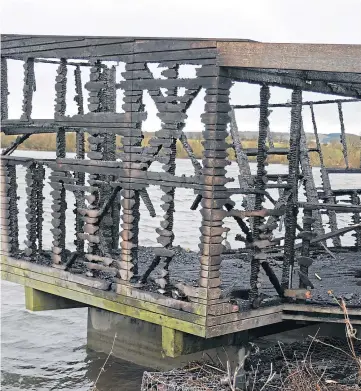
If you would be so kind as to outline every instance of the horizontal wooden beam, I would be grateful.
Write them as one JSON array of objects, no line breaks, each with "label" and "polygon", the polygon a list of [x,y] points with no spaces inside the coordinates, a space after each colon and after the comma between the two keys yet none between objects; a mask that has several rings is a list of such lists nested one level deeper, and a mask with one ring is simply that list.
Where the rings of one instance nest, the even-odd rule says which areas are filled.
[{"label": "horizontal wooden beam", "polygon": [[326,171],[330,174],[361,174],[361,168],[326,168]]},{"label": "horizontal wooden beam", "polygon": [[[321,81],[334,83],[338,83],[361,84],[361,73],[332,72],[322,71],[313,71],[280,69],[257,68],[257,71],[271,74],[275,75],[276,74],[291,77],[298,78],[309,81]],[[255,68],[247,68],[252,70]]]},{"label": "horizontal wooden beam", "polygon": [[206,338],[212,338],[217,336],[239,332],[268,325],[282,322],[282,311],[281,311],[270,314],[262,315],[250,318],[243,319],[242,321],[237,321],[214,326],[206,328]]},{"label": "horizontal wooden beam", "polygon": [[125,305],[118,302],[109,300],[90,294],[85,294],[71,289],[65,288],[59,285],[55,285],[39,281],[32,278],[28,278],[5,271],[1,271],[1,278],[5,280],[23,285],[59,296],[78,301],[87,305],[104,309],[113,312],[163,326],[168,326],[181,331],[187,332],[191,334],[205,337],[205,326],[190,323],[168,316],[159,314]]},{"label": "horizontal wooden beam", "polygon": [[314,71],[361,73],[361,45],[308,44],[280,43],[231,42],[217,42],[219,66],[236,67],[284,69]]},{"label": "horizontal wooden beam", "polygon": [[[308,312],[324,314],[330,314],[343,315],[343,311],[340,307],[335,305],[323,306],[311,304],[291,304],[285,303],[283,306],[283,311],[285,312],[289,311],[296,312]],[[348,315],[357,315],[361,316],[360,309],[348,308]]]},{"label": "horizontal wooden beam", "polygon": [[[337,104],[338,102],[343,103],[361,103],[361,99],[333,99],[331,100],[310,101],[306,101],[302,102],[302,106],[316,105]],[[260,108],[260,104],[252,104],[248,105],[232,105],[233,110],[234,109],[251,109]],[[293,107],[291,103],[276,103],[274,104],[269,104],[268,107],[271,108],[289,108]]]},{"label": "horizontal wooden beam", "polygon": [[[344,318],[340,317],[336,317],[335,315],[328,315],[323,317],[321,316],[311,316],[306,314],[302,314],[296,313],[295,314],[285,313],[282,317],[283,320],[305,321],[312,322],[321,322],[340,323],[344,324],[345,322]],[[361,325],[361,318],[352,318],[350,319],[353,325]]]},{"label": "horizontal wooden beam", "polygon": [[[88,295],[93,296],[95,301],[100,300],[110,301],[133,308],[135,312],[138,311],[146,311],[174,318],[174,320],[184,321],[191,324],[200,325],[205,325],[205,317],[197,314],[202,312],[203,304],[183,302],[178,301],[180,306],[179,309],[170,307],[178,300],[170,298],[165,298],[163,296],[140,290],[130,286],[124,286],[124,290],[121,290],[121,294],[89,287],[58,278],[54,277],[58,270],[48,267],[42,267],[49,270],[49,273],[43,274],[42,270],[38,268],[34,271],[30,270],[35,266],[40,266],[31,264],[26,268],[27,261],[21,261],[23,268],[19,266],[15,266],[13,261],[7,257],[3,256],[1,266],[3,272],[31,280],[37,281],[41,285],[33,288],[45,291],[47,290],[41,288],[42,283],[51,285],[77,292],[81,295]],[[72,297],[70,299],[81,301]],[[169,304],[165,303],[169,299]],[[194,334],[190,331],[182,330]],[[133,292],[135,297],[131,296]],[[100,305],[99,308],[104,308]],[[182,303],[184,304],[182,309]]]},{"label": "horizontal wooden beam", "polygon": [[281,74],[261,72],[255,68],[254,70],[239,68],[228,68],[228,73],[229,77],[236,81],[245,82],[253,84],[261,84],[265,83],[271,86],[275,86],[283,88],[298,88],[307,91],[331,95],[335,95],[355,98],[360,99],[361,97],[361,85],[356,85],[358,86],[343,84],[343,85],[321,81],[307,82],[309,81],[303,79]]}]

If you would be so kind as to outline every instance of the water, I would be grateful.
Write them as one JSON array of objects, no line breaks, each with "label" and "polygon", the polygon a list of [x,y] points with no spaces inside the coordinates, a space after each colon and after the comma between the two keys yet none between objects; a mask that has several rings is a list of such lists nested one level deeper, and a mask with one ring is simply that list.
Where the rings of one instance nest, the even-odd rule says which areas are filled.
[{"label": "water", "polygon": [[[87,309],[62,310],[33,313],[25,310],[23,286],[1,281],[1,327],[2,389],[11,391],[24,390],[90,390],[107,355],[87,351],[86,346]],[[176,237],[175,244],[197,251],[201,218],[198,211],[191,211],[189,208],[195,197],[192,190],[184,189],[176,189],[175,233]],[[111,358],[106,367],[106,371],[102,373],[97,384],[98,391],[109,391],[114,390],[131,391],[139,389],[144,368],[119,360]],[[142,203],[139,240],[141,245],[153,246],[157,244],[155,231],[164,213],[160,207],[161,194],[158,186],[150,186],[149,192],[157,213],[157,218],[152,218]],[[45,213],[44,230],[44,248],[49,250],[51,245],[50,222],[51,189],[48,184],[44,190],[45,199],[44,206]],[[359,175],[348,175],[331,175],[332,188],[359,188]],[[67,215],[67,245],[69,249],[73,248],[74,222],[72,210],[74,199],[67,193],[68,210]],[[19,169],[18,173],[19,216],[24,216],[26,206],[25,189],[25,169]],[[193,175],[193,169],[189,160],[177,160],[177,174]],[[50,158],[55,156],[53,152],[32,152],[18,151],[14,154],[39,158]],[[226,219],[226,224],[234,234],[229,236],[228,240],[232,246],[239,246],[239,242],[235,242],[234,236],[239,230],[232,219]],[[287,173],[287,165],[269,165],[268,173]],[[350,224],[349,216],[339,214],[339,227]],[[24,218],[19,218],[19,234],[22,239],[26,231]],[[233,163],[228,168],[228,176],[237,176],[237,165]],[[319,169],[314,168],[316,186],[321,186]],[[346,245],[352,243],[350,234],[346,234],[341,241]],[[236,207],[240,207],[241,197],[235,196]],[[277,199],[277,190],[270,192]],[[251,163],[251,169],[255,172],[256,165]],[[159,170],[159,166],[153,165],[152,170]]]}]

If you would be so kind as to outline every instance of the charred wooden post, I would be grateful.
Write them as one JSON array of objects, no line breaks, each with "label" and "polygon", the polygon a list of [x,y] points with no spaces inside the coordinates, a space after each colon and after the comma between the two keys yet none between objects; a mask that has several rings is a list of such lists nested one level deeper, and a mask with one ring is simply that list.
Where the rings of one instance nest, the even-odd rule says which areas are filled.
[{"label": "charred wooden post", "polygon": [[300,158],[300,144],[302,120],[302,91],[299,89],[295,89],[292,93],[291,125],[290,134],[290,149],[288,158],[289,162],[289,166],[288,183],[291,187],[291,193],[288,198],[286,206],[285,229],[284,260],[282,274],[282,287],[287,288],[292,286],[291,281],[295,252],[294,248],[296,235],[296,229],[298,210],[298,206],[297,202],[298,198],[299,156]]},{"label": "charred wooden post", "polygon": [[202,181],[203,188],[201,206],[202,221],[201,230],[200,258],[201,268],[199,286],[205,290],[205,299],[209,300],[218,299],[221,293],[220,286],[221,282],[220,277],[221,255],[223,251],[222,234],[228,230],[223,225],[224,214],[223,207],[228,201],[225,185],[227,181],[224,175],[225,168],[228,164],[226,151],[227,125],[230,119],[228,114],[230,110],[229,99],[230,89],[232,82],[225,73],[215,67],[210,66],[202,68],[207,69],[215,75],[215,88],[207,88],[205,98],[205,112],[202,116],[204,144],[203,174]]},{"label": "charred wooden post", "polygon": [[[90,194],[85,197],[88,202],[88,207],[84,212],[85,217],[84,234],[79,237],[86,239],[88,243],[88,247],[87,252],[92,255],[101,255],[106,256],[106,247],[101,243],[99,227],[99,219],[101,190],[91,187]],[[102,101],[103,89],[105,84],[101,79],[102,65],[99,59],[91,63],[93,64],[90,69],[90,81],[85,84],[85,88],[89,91],[88,106],[90,113],[99,113],[103,110]],[[103,149],[104,137],[95,130],[92,129],[88,138],[89,147],[88,158],[95,161],[99,161],[103,159]],[[89,175],[89,182],[91,186],[94,181],[100,180],[101,176],[95,172]]]},{"label": "charred wooden post", "polygon": [[22,114],[20,119],[24,121],[28,121],[31,119],[32,105],[33,92],[35,91],[36,87],[35,81],[34,64],[34,58],[28,58],[24,64],[24,78],[23,97]]},{"label": "charred wooden post", "polygon": [[[306,198],[308,202],[314,203],[318,203],[319,199],[313,176],[312,171],[305,132],[302,123],[301,126],[300,149],[300,163],[303,176],[303,180],[305,191]],[[315,232],[320,235],[324,234],[324,230],[322,221],[322,217],[319,211],[313,211],[314,224],[313,224]]]},{"label": "charred wooden post", "polygon": [[[104,83],[104,88],[99,90],[99,102],[101,112],[115,112],[116,89],[115,82],[115,69],[103,66],[99,77],[99,81]],[[100,220],[99,227],[100,242],[104,256],[109,256],[114,247],[114,231],[113,227],[119,227],[119,221],[113,220],[112,210],[117,206],[114,203],[102,216]],[[101,148],[102,160],[111,161],[115,161],[115,147],[116,135],[108,131],[102,132],[102,141],[99,145]],[[114,180],[114,176],[110,175],[102,175],[98,178],[103,181],[103,184],[99,185],[99,198],[103,205],[110,198],[113,190],[109,184]],[[119,241],[119,232],[116,239],[116,246]]]},{"label": "charred wooden post", "polygon": [[312,262],[312,258],[310,258],[310,245],[312,237],[313,237],[312,232],[312,225],[314,221],[314,218],[312,214],[312,210],[305,208],[304,211],[303,222],[302,243],[301,256],[297,258],[298,264],[300,268],[299,283],[299,287],[302,289],[308,287],[306,282],[304,276],[308,277],[308,269]]},{"label": "charred wooden post", "polygon": [[38,252],[41,253],[43,248],[43,220],[44,222],[43,213],[44,213],[43,204],[44,200],[43,191],[45,183],[45,169],[42,164],[38,164],[36,170],[35,176],[36,190],[37,188],[36,197],[36,208],[37,224],[36,228],[38,245]]},{"label": "charred wooden post", "polygon": [[[162,129],[154,134],[163,144],[162,151],[164,155],[163,160],[165,164],[162,167],[167,174],[175,175],[176,163],[175,165],[176,151],[176,147],[177,137],[175,137],[174,132],[184,120],[184,111],[179,107],[179,111],[171,114],[166,110],[162,110],[157,114],[162,122]],[[175,206],[174,202],[175,192],[175,188],[170,186],[160,186],[163,193],[161,208],[165,211],[161,224],[161,228],[157,228],[158,237],[157,240],[165,249],[169,250],[172,248],[174,237],[174,230],[173,232]],[[160,272],[160,277],[157,281],[162,290],[169,284],[169,266],[172,256],[166,257],[162,268]],[[176,64],[170,67],[166,75],[169,81],[177,80],[179,66]],[[173,86],[167,89],[167,96],[176,100],[178,88]]]},{"label": "charred wooden post", "polygon": [[[233,142],[233,146],[235,153],[239,170],[238,180],[239,180],[240,189],[244,189],[244,190],[252,188],[254,184],[247,155],[246,154],[243,149],[239,133],[234,108],[233,110],[233,106],[230,114],[231,120],[230,127],[230,131],[232,138]],[[252,194],[248,194],[250,195],[245,196],[243,203],[246,210],[254,210],[255,200],[255,196]],[[253,220],[251,217],[249,220],[251,230],[253,227]]]},{"label": "charred wooden post", "polygon": [[26,226],[27,230],[27,235],[25,243],[26,245],[25,253],[27,257],[32,258],[42,252],[42,236],[43,214],[43,191],[45,174],[45,170],[42,165],[32,162],[27,168],[25,177],[26,181],[27,202],[26,217],[27,222]]},{"label": "charred wooden post", "polygon": [[[120,220],[120,194],[121,193],[117,192],[111,207],[110,215],[112,220],[111,231],[112,242],[111,249],[116,251],[119,247],[119,236],[120,232],[119,228]],[[107,69],[107,74],[108,86],[106,95],[107,107],[108,112],[116,113],[116,70],[115,66],[110,67],[112,68]],[[107,153],[107,159],[111,161],[116,161],[116,134],[108,134]],[[114,179],[115,181],[116,177],[114,176],[108,176],[109,180]]]},{"label": "charred wooden post", "polygon": [[[355,246],[357,250],[361,250],[361,228],[357,228],[359,229],[356,229],[354,234],[351,235],[355,237]],[[356,193],[358,192],[353,192],[351,196],[351,201],[352,205],[361,205],[360,196]],[[361,222],[361,218],[360,213],[355,212],[352,217],[352,220],[353,224],[360,224]]]},{"label": "charred wooden post", "polygon": [[[313,105],[314,104],[310,103],[311,116],[315,138],[319,156],[320,164],[321,175],[322,187],[324,192],[325,198],[324,202],[331,203],[335,203],[335,199],[332,193],[330,179],[324,163],[324,160],[321,145],[319,138],[315,115]],[[329,223],[331,231],[335,231],[338,229],[337,224],[337,220],[335,211],[329,210],[328,213]],[[332,239],[334,246],[338,247],[342,246],[341,245],[340,237],[336,236]]]},{"label": "charred wooden post", "polygon": [[[263,85],[260,91],[260,110],[259,129],[258,144],[257,167],[257,174],[254,185],[256,190],[263,191],[265,190],[267,182],[267,172],[266,168],[267,164],[267,130],[269,127],[269,119],[268,121],[269,111],[268,107],[270,96],[269,86]],[[255,304],[261,284],[260,275],[260,262],[254,255],[251,261],[250,290],[250,300]],[[262,230],[262,226],[264,222],[264,218],[260,217],[254,217],[253,230],[253,234],[255,241],[265,240],[272,241],[272,233]],[[257,192],[255,196],[255,210],[261,210],[265,201],[265,196]],[[263,251],[256,244],[255,249],[255,255]]]},{"label": "charred wooden post", "polygon": [[[130,119],[130,132],[125,134],[122,138],[123,152],[122,159],[123,165],[127,170],[128,181],[131,182],[131,177],[136,177],[143,167],[141,162],[137,162],[140,150],[142,139],[141,127],[142,123],[140,114],[144,112],[143,97],[143,91],[139,88],[135,88],[132,83],[139,78],[140,69],[146,69],[145,62],[138,63],[130,61],[126,65],[123,75],[127,84],[124,89],[124,101],[123,108]],[[121,239],[121,257],[118,275],[121,280],[128,281],[134,276],[138,274],[138,238],[140,214],[139,213],[139,187],[128,184],[121,191],[122,222]],[[135,157],[135,162],[132,158]]]},{"label": "charred wooden post", "polygon": [[339,100],[337,103],[340,125],[341,134],[340,135],[340,139],[342,147],[342,150],[344,158],[346,169],[347,169],[351,168],[349,166],[348,153],[346,135],[344,121],[343,115],[342,104]]},{"label": "charred wooden post", "polygon": [[7,59],[2,57],[1,58],[1,120],[4,120],[8,118],[8,97],[9,93],[8,88],[8,78]]},{"label": "charred wooden post", "polygon": [[25,254],[29,257],[35,256],[37,249],[37,215],[36,211],[37,207],[37,182],[36,178],[37,170],[36,163],[31,163],[27,169],[25,178],[27,187],[27,211],[26,215],[27,225],[26,223],[27,232],[25,244],[26,244]]},{"label": "charred wooden post", "polygon": [[53,189],[51,193],[53,198],[52,209],[52,224],[53,228],[51,229],[53,236],[52,258],[54,267],[62,267],[66,261],[65,244],[66,233],[65,214],[67,206],[66,201],[66,191],[64,187],[64,183],[67,173],[59,170],[60,171],[53,171],[50,176],[50,184]]},{"label": "charred wooden post", "polygon": [[8,254],[14,256],[19,252],[18,224],[17,190],[16,171],[16,166],[10,162],[2,159],[0,164],[1,172],[0,176],[1,212],[0,221],[1,219],[1,252],[4,254]]},{"label": "charred wooden post", "polygon": [[[67,172],[59,170],[60,171],[53,171],[50,176],[51,187],[53,188],[51,194],[53,198],[52,212],[52,223],[53,243],[52,254],[53,266],[63,268],[66,261],[66,249],[65,242],[66,234],[65,215],[67,206],[66,201],[66,191],[64,187],[64,181],[67,176]],[[56,94],[54,112],[54,119],[60,119],[65,115],[66,109],[67,70],[67,63],[66,59],[62,58],[59,65],[57,72],[55,87]],[[64,127],[58,127],[56,130],[56,156],[58,160],[66,157],[66,133]]]}]

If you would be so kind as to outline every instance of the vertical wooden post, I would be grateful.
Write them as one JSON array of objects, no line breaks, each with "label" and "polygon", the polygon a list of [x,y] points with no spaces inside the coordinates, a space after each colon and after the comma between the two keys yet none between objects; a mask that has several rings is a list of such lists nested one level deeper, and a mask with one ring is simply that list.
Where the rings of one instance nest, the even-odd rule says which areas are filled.
[{"label": "vertical wooden post", "polygon": [[[75,197],[75,230],[76,234],[83,233],[83,228],[84,222],[79,210],[81,208],[85,209],[84,191],[80,190],[74,193]],[[78,114],[83,116],[84,112],[84,106],[82,85],[81,72],[80,66],[77,66],[74,71],[75,83],[75,92],[76,94],[74,100],[76,101],[78,109]],[[85,137],[83,129],[79,129],[76,134],[76,159],[80,159],[83,160],[85,157]],[[82,254],[84,251],[84,239],[77,236],[75,240],[75,243],[78,254]],[[81,172],[75,172],[76,184],[79,186],[85,186],[85,173]]]},{"label": "vertical wooden post", "polygon": [[24,78],[23,97],[22,114],[20,119],[23,121],[28,121],[31,119],[32,107],[32,103],[33,93],[36,88],[35,83],[34,62],[34,58],[28,58],[24,65]]},{"label": "vertical wooden post", "polygon": [[[53,212],[52,214],[53,218],[52,223],[53,243],[52,254],[53,266],[63,268],[66,261],[65,246],[66,233],[65,216],[67,206],[66,201],[66,191],[64,187],[62,179],[66,177],[67,173],[60,170],[53,171],[50,177],[50,184],[53,189],[51,193],[53,200],[52,208]],[[67,63],[66,59],[62,58],[59,65],[57,72],[55,87],[56,94],[54,112],[54,119],[60,119],[65,115],[66,109],[67,70]],[[66,157],[66,135],[65,128],[59,127],[56,134],[56,156],[58,160]]]},{"label": "vertical wooden post", "polygon": [[[357,250],[361,250],[361,229],[359,228],[358,227],[353,235],[355,238],[355,246]],[[351,203],[354,205],[359,205],[361,204],[360,199],[357,193],[358,192],[353,192],[351,196]],[[358,224],[361,222],[361,218],[360,213],[355,212],[352,217],[353,223],[354,224]]]},{"label": "vertical wooden post", "polygon": [[44,222],[43,213],[43,200],[44,202],[43,192],[45,177],[45,169],[42,164],[38,164],[36,171],[36,186],[37,190],[36,195],[36,206],[37,226],[36,230],[37,232],[38,248],[39,254],[42,250],[43,238],[42,234],[43,232],[43,220]]},{"label": "vertical wooden post", "polygon": [[16,170],[16,166],[12,164],[4,159],[1,159],[0,168],[1,169],[0,176],[0,191],[1,201],[0,205],[1,211],[0,219],[1,223],[0,225],[1,229],[1,253],[4,254],[15,255],[19,249],[18,234],[18,218],[17,195]]},{"label": "vertical wooden post", "polygon": [[7,63],[7,59],[2,57],[1,58],[1,120],[5,120],[8,119],[8,97],[9,93],[8,88],[8,80]]},{"label": "vertical wooden post", "polygon": [[[312,224],[314,220],[312,210],[306,209],[304,209],[303,214],[304,212],[303,221],[303,231],[305,234],[302,241],[302,246],[301,255],[305,257],[309,257],[310,248],[310,244],[312,232]],[[305,264],[301,265],[300,266],[300,272],[308,276],[308,266]],[[301,278],[300,277],[299,283],[299,287],[302,288],[307,288],[307,286],[304,282],[303,283]]]},{"label": "vertical wooden post", "polygon": [[294,249],[296,234],[296,230],[298,210],[298,187],[299,167],[300,145],[302,118],[302,91],[299,89],[295,89],[292,93],[292,99],[290,137],[290,148],[288,157],[289,163],[289,169],[287,182],[291,187],[291,194],[288,199],[286,206],[285,229],[284,258],[282,277],[282,284],[283,288],[291,288],[292,272],[294,261],[295,250]]},{"label": "vertical wooden post", "polygon": [[[201,207],[202,221],[200,242],[200,260],[201,266],[199,286],[207,289],[207,300],[220,298],[221,292],[220,288],[221,282],[220,275],[221,255],[224,248],[222,242],[222,233],[228,230],[222,225],[225,214],[223,207],[228,200],[225,184],[229,181],[225,176],[226,172],[225,167],[231,163],[227,159],[227,145],[225,141],[227,136],[227,125],[230,120],[229,113],[230,109],[229,100],[230,89],[232,82],[220,68],[215,65],[202,67],[202,71],[207,71],[214,75],[215,88],[207,88],[205,96],[205,113],[201,116],[204,127],[203,135],[204,139],[204,154],[201,184],[203,185]],[[217,193],[217,199],[214,198]]]},{"label": "vertical wooden post", "polygon": [[[116,95],[115,80],[115,67],[110,68],[106,66],[103,66],[102,71],[99,76],[99,80],[104,82],[106,86],[106,89],[100,91],[99,96],[100,107],[102,112],[115,112]],[[118,222],[113,221],[113,216],[112,214],[114,202],[113,204],[103,216],[99,225],[99,231],[101,234],[101,241],[103,250],[107,256],[113,249],[114,235],[113,228],[114,224],[119,226],[119,221]],[[102,148],[103,160],[111,161],[115,161],[115,147],[116,135],[111,131],[108,132],[101,135],[103,139]],[[112,187],[108,184],[102,184],[100,187],[100,201],[102,205],[110,198],[113,191]],[[101,175],[100,179],[106,182],[110,182],[114,179],[112,175]]]},{"label": "vertical wooden post", "polygon": [[[139,213],[139,192],[134,190],[134,187],[130,184],[121,190],[122,221],[123,219],[121,234],[121,260],[119,263],[119,270],[118,275],[122,280],[129,281],[132,277],[138,273],[138,238],[140,214]],[[139,113],[144,111],[143,98],[143,94],[142,89],[133,89],[133,80],[137,79],[137,70],[139,67],[146,68],[145,64],[134,64],[130,61],[126,63],[124,76],[126,81],[130,82],[130,86],[124,90],[124,101],[123,108],[131,120],[131,129],[130,133],[122,138],[123,150],[123,166],[129,168],[129,177],[136,176],[142,165],[139,163],[132,162],[132,156],[139,154],[142,138],[141,129],[142,123],[139,119]]]},{"label": "vertical wooden post", "polygon": [[37,170],[36,163],[32,162],[28,167],[25,175],[26,185],[27,201],[26,218],[27,222],[26,227],[27,228],[26,241],[25,240],[26,247],[25,252],[26,256],[31,257],[35,256],[37,249],[37,227],[38,223],[37,218],[37,177],[36,179]]},{"label": "vertical wooden post", "polygon": [[[180,110],[173,115],[177,117],[178,121],[167,116],[167,110],[161,110],[157,115],[162,121],[161,130],[155,133],[156,137],[164,142],[162,150],[164,154],[164,164],[162,167],[166,172],[172,175],[175,175],[176,165],[175,161],[176,155],[176,145],[177,139],[174,135],[174,130],[178,127],[181,122],[181,118],[184,114]],[[174,238],[174,233],[173,229],[174,225],[174,216],[175,206],[174,202],[175,192],[175,188],[170,186],[160,186],[161,190],[163,193],[161,208],[165,213],[160,227],[156,229],[158,236],[157,240],[162,246],[168,250],[172,249]],[[161,288],[163,288],[169,284],[169,265],[173,257],[166,257],[161,272]],[[174,80],[178,78],[179,72],[179,65],[175,64],[168,69],[168,80]],[[178,89],[177,87],[167,89],[167,96],[176,98]]]},{"label": "vertical wooden post", "polygon": [[[268,85],[263,85],[260,90],[260,110],[259,129],[258,142],[257,165],[257,175],[254,184],[256,190],[264,191],[265,189],[267,175],[266,166],[268,165],[267,160],[267,148],[266,144],[267,140],[267,130],[269,127],[269,122],[268,120],[269,112],[268,108],[270,96],[270,91]],[[259,260],[255,258],[253,253],[251,264],[250,287],[250,301],[253,302],[257,298],[261,282],[259,277],[260,271],[260,264]],[[253,222],[253,236],[256,241],[260,239],[261,232],[259,228],[264,223],[264,218],[260,217],[254,217]],[[255,210],[261,210],[265,201],[265,198],[263,194],[257,193],[255,197]],[[260,250],[257,247],[254,252],[259,254]]]},{"label": "vertical wooden post", "polygon": [[[311,117],[313,126],[314,133],[320,161],[320,165],[322,185],[323,190],[326,197],[324,202],[329,203],[336,203],[335,198],[332,192],[330,180],[329,175],[324,164],[324,161],[321,144],[319,139],[316,121],[313,105],[310,104]],[[329,210],[328,209],[327,213],[329,220],[329,224],[331,231],[335,231],[338,229],[337,224],[337,216],[335,211]],[[340,237],[335,235],[332,240],[335,247],[340,247],[341,245]]]},{"label": "vertical wooden post", "polygon": [[65,223],[66,216],[65,215],[67,206],[66,201],[66,191],[63,184],[63,179],[67,176],[67,172],[57,171],[53,171],[50,177],[50,184],[53,189],[51,193],[53,198],[52,209],[53,210],[52,217],[53,215],[52,224],[53,228],[51,229],[53,236],[52,258],[54,267],[63,268],[63,263],[66,261],[65,254],[66,224]]}]

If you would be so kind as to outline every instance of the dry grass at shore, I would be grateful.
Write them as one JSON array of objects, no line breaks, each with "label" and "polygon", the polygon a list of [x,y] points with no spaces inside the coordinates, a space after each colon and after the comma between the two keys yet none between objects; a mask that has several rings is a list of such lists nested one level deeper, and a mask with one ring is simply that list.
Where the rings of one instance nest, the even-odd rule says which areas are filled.
[{"label": "dry grass at shore", "polygon": [[[356,334],[356,330],[352,325],[349,318],[346,305],[344,299],[338,300],[329,290],[329,293],[343,311],[345,322],[345,335],[347,342],[347,348],[326,342],[317,335],[312,336],[309,345],[305,345],[307,351],[301,356],[294,351],[292,356],[285,354],[283,346],[279,342],[277,350],[281,352],[281,362],[270,362],[269,366],[265,372],[265,363],[260,361],[249,371],[244,370],[245,361],[248,356],[247,351],[243,352],[237,366],[232,371],[230,361],[222,362],[219,357],[212,359],[208,356],[207,361],[201,362],[189,363],[185,368],[177,369],[167,372],[144,372],[143,381],[141,391],[236,391],[240,390],[247,391],[353,391],[360,390],[361,378],[361,357],[359,344],[360,340]],[[318,353],[325,351],[325,356],[331,355],[341,362],[345,359],[351,366],[352,379],[353,384],[342,384],[332,379],[335,368],[327,368],[327,359],[321,366],[319,359],[314,362],[314,348],[318,348]],[[340,365],[337,369],[341,371],[346,369]]]}]

